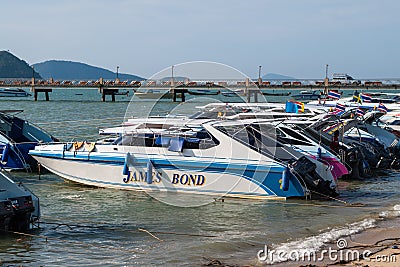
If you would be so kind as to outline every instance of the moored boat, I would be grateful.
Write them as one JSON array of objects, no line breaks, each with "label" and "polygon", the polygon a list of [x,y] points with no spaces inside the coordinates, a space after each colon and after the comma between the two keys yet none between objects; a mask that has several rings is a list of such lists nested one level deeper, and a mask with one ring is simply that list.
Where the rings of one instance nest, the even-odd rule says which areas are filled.
[{"label": "moored boat", "polygon": [[21,183],[17,184],[12,180],[2,171],[0,171],[0,235],[4,232],[12,231],[23,232],[32,228],[34,223],[38,221],[40,217],[40,212],[39,199]]},{"label": "moored boat", "polygon": [[220,94],[220,91],[218,90],[201,89],[200,89],[198,90],[188,90],[188,93],[192,95],[216,95]]},{"label": "moored boat", "polygon": [[141,99],[172,99],[173,95],[174,94],[165,89],[159,89],[161,90],[155,89],[148,89],[144,90],[137,90],[133,95]]},{"label": "moored boat", "polygon": [[0,88],[0,97],[24,97],[31,96],[31,94],[20,88]]},{"label": "moored boat", "polygon": [[[315,163],[302,157],[285,162],[273,156],[266,150],[261,150],[254,147],[251,140],[239,139],[229,134],[225,130],[227,126],[220,121],[207,119],[187,121],[180,126],[167,123],[152,124],[152,129],[137,127],[135,131],[127,132],[111,144],[89,143],[44,144],[37,146],[29,153],[46,168],[56,174],[68,180],[87,185],[145,191],[160,191],[251,198],[273,198],[304,197],[310,194],[310,184],[317,185],[312,190],[326,189],[326,192],[332,192],[332,184],[318,175]],[[269,139],[275,148],[282,145],[276,145],[274,139]],[[244,124],[236,122],[238,127]]]},{"label": "moored boat", "polygon": [[292,95],[292,98],[296,100],[307,101],[312,100],[316,100],[321,97],[321,95],[319,91],[301,91],[297,94]]},{"label": "moored boat", "polygon": [[49,142],[58,141],[56,139],[37,126],[17,116],[15,116],[23,111],[21,110],[4,110],[0,112],[0,167],[9,170],[27,170],[36,168],[36,161],[28,154],[29,150],[34,148],[39,142]]}]

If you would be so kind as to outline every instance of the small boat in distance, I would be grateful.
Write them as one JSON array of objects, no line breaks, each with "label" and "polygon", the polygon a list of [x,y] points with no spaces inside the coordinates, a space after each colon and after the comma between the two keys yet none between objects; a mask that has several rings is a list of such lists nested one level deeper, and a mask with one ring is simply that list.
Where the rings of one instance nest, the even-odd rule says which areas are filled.
[{"label": "small boat in distance", "polygon": [[280,93],[272,91],[273,92],[262,91],[263,96],[264,95],[271,96],[287,96],[291,95],[291,92],[280,92]]},{"label": "small boat in distance", "polygon": [[217,90],[201,89],[199,90],[188,90],[188,93],[191,95],[217,95],[221,93],[219,92],[221,91]]},{"label": "small boat in distance", "polygon": [[303,100],[301,101],[310,100],[317,100],[320,96],[320,92],[318,91],[300,91],[299,94],[292,95],[292,98],[296,100]]},{"label": "small boat in distance", "polygon": [[141,99],[171,99],[173,98],[173,94],[167,90],[163,89],[148,89],[146,90],[140,90],[135,91],[134,96],[136,96]]},{"label": "small boat in distance", "polygon": [[18,88],[0,88],[0,97],[24,97],[31,96],[31,94],[27,92],[22,89]]}]

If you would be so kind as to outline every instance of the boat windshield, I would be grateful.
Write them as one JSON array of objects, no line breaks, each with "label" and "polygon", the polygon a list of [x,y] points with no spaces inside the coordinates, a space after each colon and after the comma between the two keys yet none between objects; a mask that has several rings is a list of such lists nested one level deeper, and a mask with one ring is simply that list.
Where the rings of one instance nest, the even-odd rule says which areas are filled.
[{"label": "boat windshield", "polygon": [[251,123],[249,124],[223,125],[217,126],[215,128],[237,141],[258,152],[269,157],[276,158],[275,152],[278,147],[284,147],[278,140],[278,136],[283,134],[279,129],[275,128],[275,126],[271,124],[265,124]]},{"label": "boat windshield", "polygon": [[175,131],[154,132],[152,133],[148,131],[146,132],[137,132],[124,135],[116,139],[113,143],[114,145],[133,146],[158,147],[166,147],[170,148],[171,144],[178,142],[182,149],[207,149],[218,145],[220,142],[204,129],[198,130],[194,130],[186,127],[186,131],[182,131],[182,129]]}]

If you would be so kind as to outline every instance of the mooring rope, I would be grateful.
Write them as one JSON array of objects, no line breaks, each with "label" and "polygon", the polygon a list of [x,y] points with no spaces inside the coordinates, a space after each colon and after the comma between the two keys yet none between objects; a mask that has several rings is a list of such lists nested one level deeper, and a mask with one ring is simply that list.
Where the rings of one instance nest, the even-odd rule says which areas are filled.
[{"label": "mooring rope", "polygon": [[67,240],[64,238],[51,237],[44,235],[38,235],[20,232],[14,231],[2,231],[5,232],[22,236],[34,237],[36,238],[45,239],[45,242],[54,241],[56,241],[64,243],[68,243],[83,246],[101,249],[111,250],[122,251],[129,253],[147,254],[146,252],[138,250],[131,249],[127,249],[119,247],[117,248],[111,245],[107,246],[103,245],[97,245],[92,243],[88,243],[74,240]]},{"label": "mooring rope", "polygon": [[[160,235],[175,235],[180,236],[203,237],[218,237],[214,235],[195,234],[191,233],[182,233],[166,231],[150,231],[143,228],[139,227],[135,229],[131,229],[119,228],[107,226],[107,222],[97,222],[97,224],[104,224],[102,225],[84,225],[79,223],[93,223],[93,221],[81,220],[59,219],[55,219],[50,217],[42,216],[42,218],[51,220],[56,221],[63,221],[60,223],[56,222],[40,221],[39,223],[47,224],[51,224],[58,225],[57,228],[61,226],[66,226],[69,228],[75,227],[86,228],[98,229],[114,231],[119,231],[135,233],[140,232],[144,232],[156,238],[157,239],[162,240],[155,236],[155,234]],[[68,220],[76,224],[66,223],[63,222]]]}]

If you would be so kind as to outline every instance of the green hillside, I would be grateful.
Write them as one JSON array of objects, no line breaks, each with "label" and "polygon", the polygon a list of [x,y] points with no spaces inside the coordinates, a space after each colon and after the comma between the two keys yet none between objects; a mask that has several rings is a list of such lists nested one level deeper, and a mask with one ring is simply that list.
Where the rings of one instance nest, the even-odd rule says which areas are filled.
[{"label": "green hillside", "polygon": [[[20,59],[7,51],[0,51],[0,78],[32,78],[33,74],[33,70],[25,61]],[[37,78],[41,79],[41,76],[35,71],[34,76],[35,74],[35,78]]]},{"label": "green hillside", "polygon": [[[96,80],[101,77],[105,79],[116,79],[116,73],[105,69],[89,65],[84,63],[68,61],[56,60],[50,60],[41,63],[37,63],[33,65],[34,67],[40,74],[44,79],[52,78],[56,80]],[[120,72],[118,76],[120,80],[144,80],[140,77],[135,75],[121,73]]]}]

